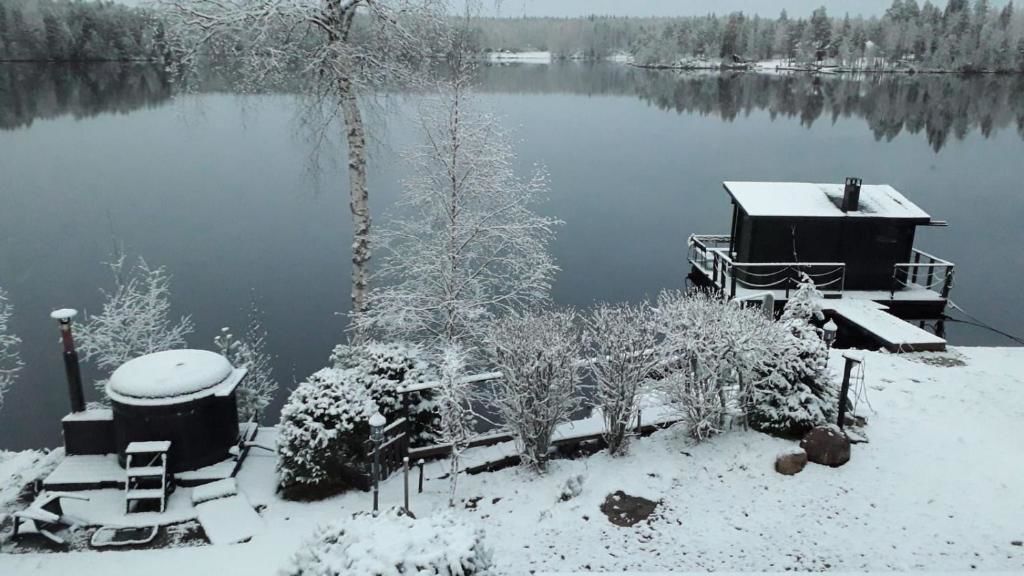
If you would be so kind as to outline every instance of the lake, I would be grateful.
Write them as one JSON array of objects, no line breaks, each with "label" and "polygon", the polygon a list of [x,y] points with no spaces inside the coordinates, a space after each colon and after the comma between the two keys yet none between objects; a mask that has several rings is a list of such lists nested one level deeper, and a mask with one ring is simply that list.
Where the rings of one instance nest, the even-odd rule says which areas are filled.
[{"label": "lake", "polygon": [[[348,301],[350,223],[343,148],[327,143],[314,163],[314,146],[300,116],[301,101],[290,94],[240,95],[215,78],[184,94],[156,68],[124,65],[67,66],[0,63],[0,282],[17,308],[12,328],[22,337],[25,368],[0,410],[0,449],[60,445],[60,417],[69,409],[56,326],[47,313],[61,306],[96,312],[113,280],[104,265],[116,243],[172,273],[176,313],[191,314],[196,326],[189,345],[209,348],[221,326],[243,326],[251,297],[259,301],[282,388],[270,421],[292,385],[325,364],[332,347],[342,340]],[[861,176],[866,183],[890,183],[950,228],[920,231],[916,246],[958,264],[953,300],[973,315],[1011,333],[1024,334],[1024,298],[1018,288],[1023,272],[1024,76],[892,76],[877,78],[696,74],[639,70],[616,64],[567,64],[486,66],[480,72],[481,100],[516,130],[523,174],[538,162],[550,171],[551,197],[540,209],[565,221],[552,248],[561,269],[552,293],[555,302],[582,307],[599,300],[639,300],[685,284],[687,235],[728,232],[730,210],[722,180],[791,180],[841,182],[845,176]],[[398,196],[404,171],[398,153],[414,141],[415,97],[389,99],[374,108],[370,187],[375,223],[379,225]],[[950,342],[963,345],[1011,345],[1006,338],[962,324],[949,324]],[[87,381],[98,374],[86,364]]]}]

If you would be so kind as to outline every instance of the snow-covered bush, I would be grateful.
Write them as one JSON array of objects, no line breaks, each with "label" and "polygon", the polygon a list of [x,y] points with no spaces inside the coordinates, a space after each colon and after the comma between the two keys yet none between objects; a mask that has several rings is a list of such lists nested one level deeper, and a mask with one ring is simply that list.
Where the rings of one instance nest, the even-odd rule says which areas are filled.
[{"label": "snow-covered bush", "polygon": [[797,291],[792,295],[775,327],[777,336],[774,341],[774,351],[763,367],[754,387],[753,400],[747,420],[756,430],[783,435],[801,435],[815,426],[833,420],[837,404],[838,395],[827,367],[828,351],[820,330],[812,324],[812,320],[823,320],[823,315],[820,306],[821,295],[810,278],[805,275]]},{"label": "snow-covered bush", "polygon": [[428,355],[418,345],[396,342],[385,343],[373,341],[357,344],[344,344],[336,346],[330,358],[332,366],[329,370],[354,371],[357,375],[357,382],[368,394],[379,410],[389,421],[402,416],[408,416],[410,440],[414,444],[422,444],[436,439],[438,422],[437,405],[430,390],[400,394],[402,388],[437,380],[437,374],[428,361]]},{"label": "snow-covered bush", "polygon": [[0,408],[2,408],[5,393],[13,383],[22,366],[18,352],[20,340],[17,336],[10,332],[9,323],[10,319],[13,314],[13,306],[9,303],[6,292],[0,287]]},{"label": "snow-covered bush", "polygon": [[273,358],[266,350],[266,332],[262,326],[259,310],[253,302],[250,311],[246,333],[240,338],[235,336],[228,327],[221,328],[221,334],[214,338],[214,344],[218,351],[228,359],[234,367],[246,367],[249,372],[237,392],[237,400],[239,416],[244,421],[254,416],[258,418],[262,412],[272,400],[278,388],[278,384],[273,374],[272,364]]},{"label": "snow-covered bush", "polygon": [[[368,418],[378,410],[389,422],[405,415],[400,388],[434,378],[421,350],[414,346],[368,342],[360,344],[336,346],[331,358],[332,365],[316,372],[294,390],[283,408],[279,426],[278,459],[279,488],[287,498],[313,498],[364,485],[370,458]],[[408,394],[411,440],[434,438],[437,416],[435,402],[419,393]]]},{"label": "snow-covered bush", "polygon": [[573,310],[532,312],[512,315],[498,321],[492,327],[485,344],[490,362],[504,376],[495,382],[490,402],[505,425],[515,436],[523,461],[539,472],[545,468],[552,437],[557,425],[568,420],[581,403],[578,387],[581,377],[582,340],[576,314]]},{"label": "snow-covered bush", "polygon": [[693,438],[702,440],[723,430],[729,416],[743,416],[750,399],[751,387],[761,368],[773,352],[771,323],[761,312],[703,292],[683,293],[676,291],[665,291],[658,296],[656,317],[662,335],[663,377],[657,386],[669,404],[678,411]]},{"label": "snow-covered bush", "polygon": [[387,510],[376,516],[363,512],[320,528],[290,559],[288,563],[279,573],[283,576],[394,576],[419,575],[482,576],[492,573],[491,552],[484,546],[482,530],[449,513],[416,519],[398,508]]},{"label": "snow-covered bush", "polygon": [[366,469],[369,433],[368,418],[376,411],[376,407],[360,380],[360,373],[351,369],[324,369],[312,375],[292,392],[282,410],[278,431],[278,457],[277,468],[279,489],[286,498],[313,499],[362,485]]},{"label": "snow-covered bush", "polygon": [[606,423],[604,436],[611,454],[619,454],[625,447],[626,435],[637,414],[639,395],[642,385],[659,364],[660,356],[657,349],[659,341],[657,328],[651,308],[645,304],[638,306],[623,304],[617,305],[599,304],[586,319],[586,332],[587,354],[591,359],[588,366],[595,388],[593,401],[595,408],[599,409]]},{"label": "snow-covered bush", "polygon": [[[170,288],[170,277],[163,267],[152,268],[141,257],[135,267],[125,268],[125,254],[119,254],[109,266],[114,276],[114,290],[110,292],[103,291],[105,300],[100,314],[88,316],[77,332],[78,349],[84,360],[94,360],[100,369],[111,372],[130,359],[146,354],[186,347],[185,337],[193,331],[191,319],[186,316],[176,320],[171,317]],[[106,378],[95,383],[101,399],[105,399]]]}]

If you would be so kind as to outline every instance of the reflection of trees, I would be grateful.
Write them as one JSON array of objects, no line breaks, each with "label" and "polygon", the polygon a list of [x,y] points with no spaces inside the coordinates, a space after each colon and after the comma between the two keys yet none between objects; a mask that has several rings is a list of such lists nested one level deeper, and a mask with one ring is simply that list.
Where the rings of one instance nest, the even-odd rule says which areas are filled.
[{"label": "reflection of trees", "polygon": [[864,118],[877,140],[890,140],[905,131],[911,134],[923,134],[934,150],[939,151],[952,135],[959,140],[975,130],[987,137],[999,129],[1015,127],[1024,136],[1024,76],[889,75],[857,77],[841,76],[777,75],[738,73],[681,73],[635,69],[623,66],[570,64],[549,66],[521,65],[486,67],[480,72],[483,90],[498,92],[555,92],[633,95],[664,110],[718,116],[726,122],[762,109],[774,119],[780,116],[797,119],[808,128],[824,116],[834,122],[842,118]]},{"label": "reflection of trees", "polygon": [[[740,73],[679,73],[638,69],[620,65],[596,64],[514,65],[483,65],[478,74],[483,91],[502,93],[559,93],[633,96],[662,109],[708,116],[713,115],[729,122],[757,111],[765,111],[772,117],[794,118],[807,128],[824,119],[833,122],[846,118],[863,118],[877,140],[890,140],[904,132],[923,135],[935,151],[941,150],[951,136],[959,140],[975,130],[987,138],[999,129],[1015,128],[1023,139],[1024,135],[1024,76],[887,75],[858,78],[843,76],[775,75]],[[158,66],[113,63],[85,65],[0,64],[0,130],[29,126],[34,119],[70,114],[80,118],[107,112],[125,112],[166,103],[180,84],[174,84]],[[204,70],[188,89],[203,92],[232,91],[234,68],[227,65]],[[286,85],[275,89],[289,91]]]},{"label": "reflection of trees", "polygon": [[109,63],[111,64],[70,65],[0,64],[0,129],[8,130],[28,126],[35,120],[70,114],[77,118],[89,117],[104,113],[126,113],[137,109],[159,105],[168,101],[172,94],[167,77],[158,66]]}]

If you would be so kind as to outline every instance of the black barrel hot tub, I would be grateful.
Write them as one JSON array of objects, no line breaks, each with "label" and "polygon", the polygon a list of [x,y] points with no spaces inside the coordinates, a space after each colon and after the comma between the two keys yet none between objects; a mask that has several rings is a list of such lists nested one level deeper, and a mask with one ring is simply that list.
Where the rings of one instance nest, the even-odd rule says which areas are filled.
[{"label": "black barrel hot tub", "polygon": [[170,440],[171,446],[168,458],[168,467],[171,472],[194,470],[225,460],[237,441],[239,429],[236,402],[236,390],[246,373],[245,369],[235,369],[222,355],[202,350],[172,350],[143,356],[129,361],[116,370],[107,384],[107,392],[112,404],[115,443],[121,465],[125,466],[125,449],[130,442]]}]

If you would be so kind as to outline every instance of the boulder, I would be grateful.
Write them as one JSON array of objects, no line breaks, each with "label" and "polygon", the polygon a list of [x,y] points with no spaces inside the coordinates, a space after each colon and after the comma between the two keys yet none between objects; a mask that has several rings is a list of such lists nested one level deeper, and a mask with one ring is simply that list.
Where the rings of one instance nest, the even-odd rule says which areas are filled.
[{"label": "boulder", "polygon": [[804,436],[799,446],[806,452],[808,461],[832,467],[839,467],[849,461],[851,453],[851,442],[844,432],[835,425],[815,427]]},{"label": "boulder", "polygon": [[794,449],[781,453],[777,457],[775,463],[775,471],[784,475],[794,475],[803,470],[809,460],[806,451],[801,448],[794,448]]}]

